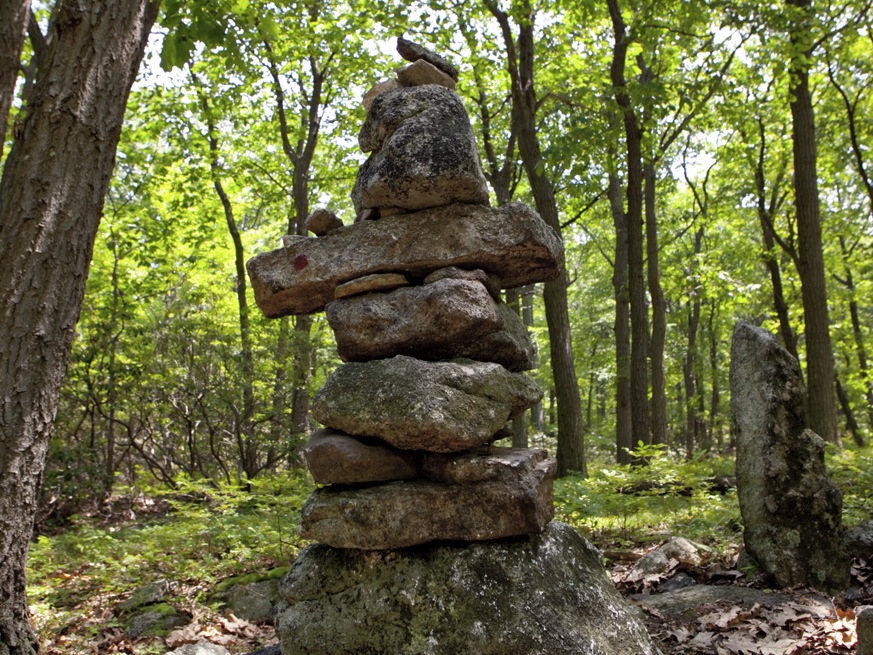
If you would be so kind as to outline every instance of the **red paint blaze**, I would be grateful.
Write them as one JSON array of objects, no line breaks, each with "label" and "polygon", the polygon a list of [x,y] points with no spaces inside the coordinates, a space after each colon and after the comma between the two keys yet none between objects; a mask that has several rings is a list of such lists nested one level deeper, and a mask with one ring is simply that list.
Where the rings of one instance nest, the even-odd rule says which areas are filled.
[{"label": "red paint blaze", "polygon": [[294,269],[300,271],[307,267],[309,262],[307,256],[304,254],[300,254],[295,258],[293,263]]}]

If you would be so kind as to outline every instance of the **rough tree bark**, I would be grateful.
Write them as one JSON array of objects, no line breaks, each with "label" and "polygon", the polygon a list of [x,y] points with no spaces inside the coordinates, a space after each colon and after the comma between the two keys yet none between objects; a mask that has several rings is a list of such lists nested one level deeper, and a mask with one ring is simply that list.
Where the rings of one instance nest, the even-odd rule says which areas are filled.
[{"label": "rough tree bark", "polygon": [[0,50],[0,158],[4,150],[6,129],[20,67],[20,56],[25,38],[26,29],[30,12],[30,0],[4,0],[0,5],[0,42],[3,46]]},{"label": "rough tree bark", "polygon": [[[507,53],[507,63],[512,85],[512,107],[514,131],[518,140],[520,154],[539,214],[560,236],[561,232],[557,204],[552,183],[544,171],[544,163],[536,131],[536,115],[537,101],[534,83],[534,23],[535,13],[528,0],[522,0],[520,8],[523,17],[519,22],[517,47],[510,28],[508,15],[500,9],[493,0],[483,0],[486,6],[499,22]],[[558,444],[557,448],[558,474],[563,475],[572,470],[587,474],[584,450],[581,400],[575,368],[569,321],[566,272],[562,265],[559,277],[544,284],[544,300],[549,333],[550,351],[557,402],[558,424]]]},{"label": "rough tree bark", "polygon": [[816,138],[812,99],[809,83],[809,64],[811,53],[811,0],[786,0],[786,4],[792,11],[790,37],[794,52],[790,62],[790,108],[792,113],[795,200],[798,240],[798,270],[801,281],[801,291],[804,316],[807,368],[808,412],[809,427],[827,441],[842,445],[838,430],[834,383],[835,369],[829,330],[829,318],[822,244],[820,210],[816,168],[817,164]]},{"label": "rough tree bark", "polygon": [[22,128],[6,161],[0,186],[0,290],[2,297],[0,322],[0,460],[0,606],[0,652],[4,655],[32,655],[39,651],[37,641],[29,622],[25,590],[25,567],[37,495],[62,380],[66,370],[99,220],[112,171],[125,107],[159,3],[151,0],[61,0],[27,106]]},{"label": "rough tree bark", "polygon": [[652,309],[652,320],[649,357],[650,361],[651,391],[650,414],[651,443],[656,444],[667,444],[667,421],[666,378],[664,358],[667,324],[667,304],[660,280],[659,249],[656,210],[656,171],[654,162],[648,160],[643,167],[644,183],[644,204],[647,280]]},{"label": "rough tree bark", "polygon": [[630,357],[631,352],[627,260],[627,220],[621,195],[621,184],[617,175],[610,173],[608,193],[616,237],[613,276],[613,284],[615,308],[614,328],[616,365],[616,386],[615,390],[616,418],[615,438],[617,463],[629,464],[633,461],[630,452],[633,448],[633,430],[631,410]]}]

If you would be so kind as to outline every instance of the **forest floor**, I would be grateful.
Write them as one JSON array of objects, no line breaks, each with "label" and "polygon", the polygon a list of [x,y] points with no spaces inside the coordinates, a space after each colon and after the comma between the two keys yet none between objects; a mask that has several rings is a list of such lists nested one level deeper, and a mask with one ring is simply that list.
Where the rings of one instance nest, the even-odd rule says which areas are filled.
[{"label": "forest floor", "polygon": [[832,597],[809,588],[769,589],[761,577],[748,577],[729,561],[708,560],[698,566],[687,566],[674,560],[663,570],[646,575],[636,570],[631,562],[644,554],[641,549],[626,551],[626,559],[609,565],[608,570],[618,589],[641,609],[649,633],[665,655],[835,655],[855,652],[856,640],[854,607],[873,602],[873,564],[859,559],[853,562],[851,586],[842,595]]},{"label": "forest floor", "polygon": [[[256,574],[289,565],[304,544],[295,530],[300,508],[313,487],[291,474],[245,491],[218,492],[202,487],[165,497],[140,493],[119,498],[95,512],[71,518],[64,527],[44,532],[32,544],[29,580],[31,609],[45,655],[72,655],[126,653],[130,655],[163,655],[175,648],[204,639],[224,646],[234,655],[246,654],[277,642],[272,625],[251,623],[226,612],[213,593],[221,582],[241,575]],[[693,481],[694,494],[627,495],[622,489],[639,482],[605,470],[586,479],[569,477],[555,482],[556,519],[572,524],[602,551],[608,572],[619,591],[638,607],[652,637],[664,655],[837,655],[855,653],[855,608],[873,603],[873,561],[853,560],[851,587],[835,598],[804,588],[773,590],[750,571],[736,568],[742,536],[735,493],[715,494]],[[166,601],[189,620],[186,625],[155,636],[131,637],[119,608],[141,587],[159,579],[170,582]],[[637,563],[673,537],[685,537],[699,546],[700,558],[692,562],[669,559],[661,567],[643,572]],[[849,505],[856,516],[869,516],[869,493],[863,492],[863,504]],[[647,472],[650,479],[664,479],[669,469],[654,463]],[[701,480],[712,472],[710,466],[695,476]]]}]

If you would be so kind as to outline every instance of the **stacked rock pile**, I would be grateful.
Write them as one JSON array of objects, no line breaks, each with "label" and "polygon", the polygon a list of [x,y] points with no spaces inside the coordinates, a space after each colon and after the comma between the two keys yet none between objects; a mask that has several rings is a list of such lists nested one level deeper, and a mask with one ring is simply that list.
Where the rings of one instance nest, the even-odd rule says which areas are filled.
[{"label": "stacked rock pile", "polygon": [[345,226],[330,212],[321,209],[308,218],[307,226],[317,237],[286,237],[283,248],[254,257],[247,265],[258,304],[268,317],[326,311],[343,362],[313,398],[312,413],[325,428],[314,433],[302,453],[319,487],[301,512],[303,536],[336,548],[393,549],[434,541],[478,541],[539,533],[552,518],[552,485],[556,464],[541,450],[494,447],[491,442],[505,435],[506,422],[541,399],[538,385],[521,373],[535,366],[535,349],[520,319],[501,301],[499,290],[554,278],[563,253],[559,239],[535,212],[519,202],[491,209],[470,121],[454,88],[458,71],[441,57],[401,38],[397,50],[410,64],[365,94],[367,117],[359,135],[359,146],[370,156],[360,168],[352,195],[357,220]]}]

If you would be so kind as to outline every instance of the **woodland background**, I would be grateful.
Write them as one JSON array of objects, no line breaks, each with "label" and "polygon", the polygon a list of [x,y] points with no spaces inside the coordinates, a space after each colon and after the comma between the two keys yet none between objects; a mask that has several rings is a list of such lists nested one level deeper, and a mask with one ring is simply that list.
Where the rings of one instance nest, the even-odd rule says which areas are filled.
[{"label": "woodland background", "polygon": [[[827,459],[844,494],[844,522],[853,526],[871,517],[873,390],[868,351],[873,299],[873,183],[870,167],[873,42],[869,1],[821,2],[519,0],[470,2],[166,0],[130,100],[43,474],[39,457],[28,464],[32,479],[42,479],[39,503],[11,492],[3,511],[37,510],[28,574],[29,612],[48,652],[134,652],[115,608],[145,581],[160,577],[175,581],[175,605],[186,607],[200,628],[238,636],[238,653],[265,642],[263,633],[217,614],[210,593],[226,577],[285,566],[303,544],[294,530],[300,506],[313,487],[296,454],[311,428],[308,399],[339,362],[323,315],[266,321],[254,305],[243,266],[247,257],[279,246],[282,234],[299,233],[309,212],[324,206],[353,221],[349,192],[363,155],[356,146],[364,92],[402,63],[393,48],[401,33],[449,57],[462,69],[458,91],[470,112],[495,205],[515,199],[530,203],[560,232],[567,253],[564,280],[507,292],[538,342],[544,402],[513,426],[513,443],[547,447],[558,457],[562,477],[556,484],[556,516],[586,531],[618,569],[629,554],[677,533],[712,546],[711,566],[695,573],[701,582],[723,575],[736,561],[741,522],[734,494],[713,491],[711,478],[731,475],[729,351],[733,324],[745,319],[771,329],[800,360],[808,378],[811,426],[830,442]],[[25,144],[28,124],[19,98],[40,87],[37,62],[64,59],[50,39],[73,34],[77,15],[99,16],[97,4],[65,0],[55,32],[46,29],[53,9],[36,2],[20,65],[0,67],[18,79],[0,159],[9,180],[14,146]],[[1,586],[23,597],[22,572],[32,517],[15,514]],[[10,448],[0,454],[7,481],[18,481],[17,446],[29,440],[32,415],[40,440],[50,430],[25,402],[25,428],[3,425]],[[852,629],[836,626],[841,649],[796,652],[849,652]],[[872,578],[868,563],[855,563],[852,578],[863,588]],[[3,402],[23,396],[10,375]],[[22,222],[11,199],[6,230]],[[169,640],[135,646],[162,653]]]},{"label": "woodland background", "polygon": [[[167,1],[130,100],[113,183],[103,216],[44,481],[44,512],[58,517],[75,513],[84,501],[109,495],[116,484],[145,480],[173,487],[181,476],[242,484],[298,462],[295,452],[310,428],[308,398],[338,362],[323,315],[266,321],[253,303],[242,265],[249,256],[278,246],[281,234],[301,232],[303,219],[316,207],[329,207],[349,223],[353,213],[348,196],[362,156],[354,138],[363,120],[362,93],[401,64],[392,43],[402,33],[452,58],[461,68],[459,90],[473,120],[495,204],[517,198],[544,210],[534,188],[548,184],[566,250],[568,333],[556,349],[539,287],[506,294],[518,306],[540,345],[538,377],[547,395],[515,437],[554,446],[561,403],[575,415],[563,443],[584,445],[577,456],[565,447],[563,469],[585,472],[588,460],[628,462],[634,445],[662,443],[689,456],[730,447],[728,372],[730,335],[735,320],[746,319],[773,329],[807,365],[809,312],[826,312],[836,383],[829,410],[840,424],[828,439],[863,444],[873,424],[873,389],[867,351],[870,338],[873,184],[870,174],[873,39],[869,2],[817,3],[812,9],[767,3],[654,1],[619,7],[617,2],[519,2],[508,12],[495,5],[463,2],[282,2],[228,0],[190,3]],[[804,310],[802,272],[808,267],[800,248],[792,108],[797,99],[798,70],[808,71],[808,88],[817,128],[817,189],[827,301]],[[578,400],[564,402],[552,376],[556,352],[570,352]],[[526,111],[535,129],[536,153],[521,153]],[[513,104],[512,86],[527,70],[529,96]]]}]

